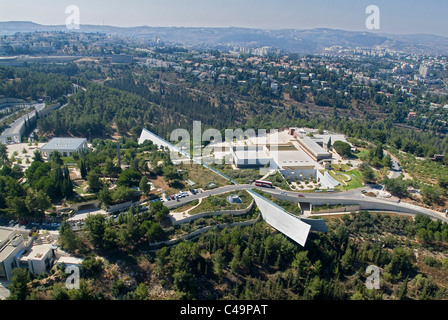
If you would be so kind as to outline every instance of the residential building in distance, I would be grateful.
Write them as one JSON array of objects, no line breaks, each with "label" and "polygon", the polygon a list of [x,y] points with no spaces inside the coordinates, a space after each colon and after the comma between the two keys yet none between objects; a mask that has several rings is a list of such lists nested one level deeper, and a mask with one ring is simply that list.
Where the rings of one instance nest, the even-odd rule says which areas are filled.
[{"label": "residential building in distance", "polygon": [[431,67],[427,65],[421,65],[419,69],[419,72],[422,77],[425,78],[428,76],[431,70]]},{"label": "residential building in distance", "polygon": [[80,153],[80,152],[88,149],[87,139],[83,138],[52,138],[48,143],[43,146],[40,150],[44,157],[49,159],[51,155],[55,150],[61,153],[63,157],[71,157],[75,153]]}]

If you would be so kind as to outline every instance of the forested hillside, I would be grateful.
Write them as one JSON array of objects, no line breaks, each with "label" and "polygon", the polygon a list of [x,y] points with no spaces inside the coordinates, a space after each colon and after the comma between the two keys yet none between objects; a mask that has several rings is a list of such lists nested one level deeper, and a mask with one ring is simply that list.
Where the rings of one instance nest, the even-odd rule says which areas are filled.
[{"label": "forested hillside", "polygon": [[48,98],[53,100],[61,97],[66,94],[72,92],[71,83],[70,79],[67,75],[33,71],[32,69],[24,68],[18,68],[0,67],[0,96],[24,99],[25,100],[34,101],[40,98]]},{"label": "forested hillside", "polygon": [[[304,248],[297,245],[261,221],[254,226],[211,231],[199,237],[198,241],[184,242],[169,248],[165,247],[155,252],[141,253],[141,245],[145,246],[147,237],[155,234],[153,218],[158,216],[150,214],[137,217],[132,210],[115,222],[105,221],[101,216],[89,218],[85,233],[74,235],[70,229],[65,228],[62,237],[67,240],[67,248],[78,248],[86,254],[93,250],[101,256],[101,260],[92,256],[83,262],[81,289],[67,291],[57,280],[65,278],[61,270],[52,270],[51,281],[43,277],[31,281],[27,294],[34,299],[158,299],[303,299],[399,299],[446,299],[447,279],[444,275],[448,266],[448,257],[446,253],[448,237],[448,226],[419,215],[415,221],[406,217],[361,212],[327,220],[329,233],[311,233]],[[380,290],[367,289],[365,283],[367,276],[366,267],[374,264],[380,268]],[[126,283],[122,280],[126,276]]]},{"label": "forested hillside", "polygon": [[137,95],[95,84],[90,84],[85,91],[81,90],[73,96],[69,98],[69,105],[65,108],[55,112],[46,118],[39,120],[39,127],[45,132],[51,132],[56,135],[70,135],[84,137],[91,139],[98,137],[106,137],[113,133],[112,127],[116,127],[117,133],[124,134],[129,133],[138,135],[144,127],[150,129],[157,128],[157,131],[162,133],[167,132],[169,128],[173,129],[184,123],[182,115],[168,113],[166,109],[151,103]]}]

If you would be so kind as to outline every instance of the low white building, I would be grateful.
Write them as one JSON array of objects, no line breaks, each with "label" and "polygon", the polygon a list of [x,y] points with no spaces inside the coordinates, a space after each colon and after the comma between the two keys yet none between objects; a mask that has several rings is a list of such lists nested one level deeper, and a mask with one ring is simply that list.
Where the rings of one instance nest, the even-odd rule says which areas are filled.
[{"label": "low white building", "polygon": [[25,249],[28,244],[25,240],[22,234],[16,230],[12,230],[4,228],[0,228],[0,279],[5,278],[9,281],[12,276],[12,270],[17,267],[17,259]]},{"label": "low white building", "polygon": [[18,260],[18,267],[27,268],[31,272],[35,274],[42,274],[50,270],[53,264],[54,260],[54,251],[56,248],[51,244],[41,244],[39,245],[34,245],[29,249],[24,251],[22,256]]},{"label": "low white building", "polygon": [[88,149],[87,139],[83,138],[52,138],[48,143],[43,146],[40,150],[44,157],[49,158],[53,152],[57,151],[61,153],[63,157],[71,157],[75,153],[79,153],[87,149]]}]

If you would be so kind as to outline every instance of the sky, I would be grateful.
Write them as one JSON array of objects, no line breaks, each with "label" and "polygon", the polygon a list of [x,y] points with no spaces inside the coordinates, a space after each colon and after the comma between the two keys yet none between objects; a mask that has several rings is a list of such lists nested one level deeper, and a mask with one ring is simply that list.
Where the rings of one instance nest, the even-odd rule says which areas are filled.
[{"label": "sky", "polygon": [[[444,0],[0,0],[0,21],[30,21],[47,25],[64,25],[67,18],[66,9],[69,5],[75,5],[79,8],[81,24],[123,26],[206,27],[244,27],[270,29],[292,28],[297,29],[326,28],[384,33],[405,34],[420,33],[448,36],[448,21],[446,17],[448,10],[448,1]],[[376,5],[380,11],[380,30],[367,30],[365,23],[368,16],[365,9],[370,5]]]}]

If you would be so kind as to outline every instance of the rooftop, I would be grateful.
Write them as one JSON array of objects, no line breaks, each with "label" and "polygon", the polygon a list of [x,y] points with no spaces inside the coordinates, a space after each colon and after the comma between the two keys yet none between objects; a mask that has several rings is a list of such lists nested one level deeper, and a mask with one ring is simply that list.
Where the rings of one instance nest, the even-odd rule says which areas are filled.
[{"label": "rooftop", "polygon": [[87,139],[83,138],[54,138],[51,140],[45,145],[40,149],[43,150],[58,150],[56,149],[72,150],[76,151],[83,143],[87,142]]},{"label": "rooftop", "polygon": [[43,244],[41,245],[34,245],[28,253],[22,256],[21,260],[39,260],[46,256],[47,252],[53,249],[51,244]]},{"label": "rooftop", "polygon": [[6,229],[0,228],[0,243],[1,243],[9,238],[14,232],[13,230]]},{"label": "rooftop", "polygon": [[317,143],[316,140],[306,136],[302,137],[299,138],[305,143],[307,147],[315,153],[315,155],[324,156],[329,156],[330,154]]}]

